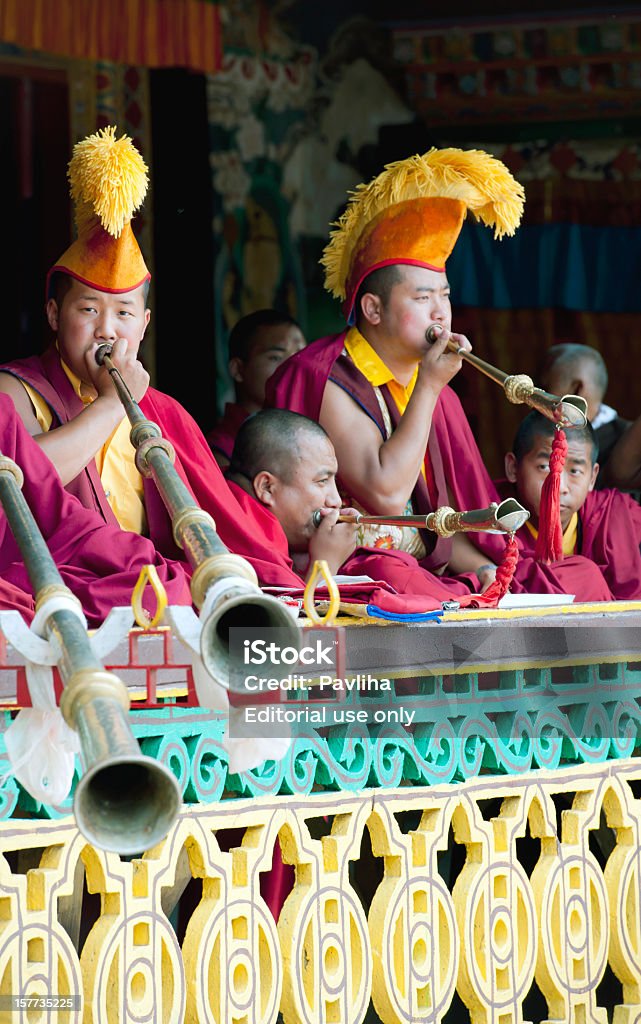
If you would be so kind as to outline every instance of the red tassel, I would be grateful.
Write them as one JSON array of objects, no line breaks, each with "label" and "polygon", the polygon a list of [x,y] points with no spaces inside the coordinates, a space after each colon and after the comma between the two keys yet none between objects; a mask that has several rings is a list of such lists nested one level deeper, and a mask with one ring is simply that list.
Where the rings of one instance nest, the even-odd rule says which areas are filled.
[{"label": "red tassel", "polygon": [[501,599],[508,591],[512,581],[519,556],[519,549],[515,538],[512,533],[508,539],[504,556],[497,569],[495,578],[483,594],[471,595],[467,606],[474,607],[496,607]]},{"label": "red tassel", "polygon": [[560,480],[565,461],[568,445],[564,430],[556,429],[550,456],[550,471],[542,487],[539,515],[538,535],[535,550],[535,556],[538,562],[548,563],[561,560],[563,556],[563,534],[560,516]]}]

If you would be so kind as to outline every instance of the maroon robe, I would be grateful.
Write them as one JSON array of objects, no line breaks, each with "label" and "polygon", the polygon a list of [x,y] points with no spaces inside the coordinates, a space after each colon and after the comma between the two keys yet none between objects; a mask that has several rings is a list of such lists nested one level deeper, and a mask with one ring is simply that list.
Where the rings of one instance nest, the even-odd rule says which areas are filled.
[{"label": "maroon robe", "polygon": [[16,610],[20,612],[27,622],[30,622],[34,615],[35,611],[35,602],[32,595],[27,593],[4,580],[0,578],[0,610]]},{"label": "maroon robe", "polygon": [[[562,574],[568,564],[580,560],[589,561],[602,578],[604,587],[608,587],[614,600],[641,600],[641,507],[628,495],[613,488],[590,492],[580,510],[577,537],[577,554],[566,557],[552,566],[556,574]],[[533,559],[536,541],[529,530],[523,530],[520,537],[524,560]],[[588,600],[581,593],[577,591],[577,600]]]},{"label": "maroon robe", "polygon": [[[18,464],[24,473],[23,492],[65,583],[80,600],[90,625],[98,625],[114,605],[129,605],[133,588],[144,565],[155,564],[171,604],[191,604],[186,567],[165,559],[156,552],[151,542],[137,535],[105,523],[95,511],[86,509],[64,489],[57,473],[49,460],[25,429],[10,398],[0,393],[0,451]],[[0,589],[0,600],[4,607],[17,607],[30,619],[33,613],[31,602],[32,589],[22,557],[4,513],[0,507],[0,574],[3,585]],[[18,600],[13,604],[12,587],[18,588]]]},{"label": "maroon robe", "polygon": [[[489,503],[502,500],[486,469],[458,397],[450,387],[444,387],[434,409],[427,454],[435,479],[438,503],[451,503],[443,495],[451,495],[452,503],[460,510],[488,507]],[[326,382],[331,379],[349,393],[361,410],[372,418],[385,438],[385,430],[372,387],[363,375],[353,366],[349,382],[339,368],[339,359],[344,347],[345,333],[317,340],[283,362],[267,382],[266,405],[298,412],[318,421]],[[541,565],[532,558],[520,557],[510,591],[517,593],[584,593],[584,600],[610,600],[611,596],[601,574],[586,559],[564,560],[563,567]],[[487,533],[470,533],[470,540],[488,559],[497,564],[501,562],[505,548],[505,538]],[[427,568],[443,566],[442,548],[437,546],[421,564]],[[433,510],[428,494],[417,503],[415,491],[413,499],[421,515]],[[522,550],[521,529],[517,539]],[[439,582],[449,585],[450,581],[439,578]]]},{"label": "maroon robe", "polygon": [[249,415],[246,409],[235,403],[226,403],[223,417],[205,437],[214,454],[219,453],[230,463],[237,432]]},{"label": "maroon robe", "polygon": [[[212,515],[221,539],[232,551],[247,558],[253,565],[261,582],[266,585],[296,585],[298,580],[288,565],[271,550],[263,535],[263,517],[259,510],[243,511],[231,493],[219,467],[199,427],[182,406],[170,397],[149,387],[139,406],[146,416],[158,424],[164,437],[172,443],[176,452],[175,467],[198,504]],[[68,422],[82,411],[83,405],[63,370],[57,351],[53,345],[41,356],[13,362],[0,368],[31,385],[46,401],[54,417],[52,427]],[[159,552],[170,558],[181,557],[172,537],[171,521],[152,479],[144,479],[144,499],[150,540]],[[106,522],[116,522],[108,502],[93,458],[87,468],[66,487],[79,498],[85,506],[99,511]]]}]

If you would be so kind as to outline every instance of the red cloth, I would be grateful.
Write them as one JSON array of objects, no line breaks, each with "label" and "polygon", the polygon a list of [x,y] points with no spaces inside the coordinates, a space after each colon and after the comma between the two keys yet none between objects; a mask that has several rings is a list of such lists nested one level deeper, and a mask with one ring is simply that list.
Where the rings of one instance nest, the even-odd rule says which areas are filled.
[{"label": "red cloth", "polygon": [[206,440],[214,453],[219,452],[230,462],[237,433],[249,414],[246,409],[235,403],[226,403],[223,416],[213,429],[206,436]]},{"label": "red cloth", "polygon": [[33,617],[35,610],[35,603],[32,595],[27,593],[4,580],[0,578],[0,610],[18,610],[29,623]]},{"label": "red cloth", "polygon": [[[86,509],[64,489],[50,461],[26,431],[9,397],[0,393],[0,450],[19,465],[24,475],[23,495],[32,511],[65,583],[80,600],[91,626],[100,624],[112,606],[129,604],[132,591],[144,564],[154,564],[166,589],[171,604],[191,604],[186,572],[183,566],[158,555],[150,541],[107,524],[94,511]],[[24,563],[4,513],[0,509],[0,576],[4,584],[0,597],[11,598],[11,587],[16,587],[20,592],[16,605],[31,618],[30,596],[32,589]]]},{"label": "red cloth", "polygon": [[[565,592],[575,593],[577,600],[641,600],[641,554],[638,547],[641,542],[641,507],[627,494],[611,489],[590,492],[579,513],[579,553],[564,558],[547,567],[563,585]],[[530,531],[522,530],[519,537],[523,558],[526,564],[534,563],[536,542]],[[594,590],[609,593],[609,598],[593,597]]]},{"label": "red cloth", "polygon": [[[440,464],[431,459],[440,492],[447,487],[454,506],[461,510],[486,507],[501,498],[486,469],[458,397],[448,386],[441,391],[433,416],[430,446],[433,441],[438,449]],[[289,409],[318,420],[325,386],[336,360],[342,351],[345,338],[344,334],[317,340],[281,364],[266,384],[266,405]],[[609,600],[612,596],[602,576],[585,558],[572,565],[565,559],[561,571],[558,563],[550,566],[535,563],[534,558],[524,558],[522,540],[527,532],[522,528],[516,536],[521,554],[510,590],[515,593],[585,593],[584,600]],[[498,565],[505,554],[505,537],[484,533],[470,533],[470,540],[490,560]]]},{"label": "red cloth", "polygon": [[[199,427],[182,406],[170,397],[150,387],[140,404],[143,414],[158,424],[164,437],[173,444],[176,454],[175,467],[198,504],[213,516],[221,539],[232,551],[247,558],[255,568],[260,581],[267,585],[296,585],[298,580],[285,560],[277,556],[262,538],[262,517],[253,510],[244,511],[234,498]],[[61,368],[57,351],[53,346],[43,356],[11,363],[2,368],[31,384],[47,400],[58,424],[66,422],[82,411],[82,404]],[[144,498],[150,539],[159,552],[170,558],[183,557],[173,540],[170,520],[153,480],[144,480]],[[67,489],[73,489],[85,506],[99,509],[105,520],[114,520],[93,461]]]},{"label": "red cloth", "polygon": [[641,600],[641,506],[629,495],[613,489],[589,492],[579,514],[581,523],[581,554],[597,565],[616,599],[621,600]]}]

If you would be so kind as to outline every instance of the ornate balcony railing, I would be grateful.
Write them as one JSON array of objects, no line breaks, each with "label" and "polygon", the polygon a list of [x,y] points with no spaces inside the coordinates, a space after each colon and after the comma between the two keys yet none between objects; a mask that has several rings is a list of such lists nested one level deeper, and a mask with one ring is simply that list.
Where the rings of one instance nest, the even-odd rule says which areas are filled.
[{"label": "ornate balcony railing", "polygon": [[[346,628],[347,669],[362,675],[376,667],[393,680],[393,694],[351,694],[342,707],[399,708],[414,712],[409,731],[386,719],[377,729],[344,725],[296,737],[285,758],[239,774],[228,774],[221,718],[182,702],[190,692],[189,661],[177,640],[169,649],[166,635],[132,634],[107,662],[128,668],[132,687],[156,687],[130,715],[143,749],[170,764],[183,789],[183,812],[165,841],[139,858],[127,859],[93,849],[78,832],[67,807],[36,806],[10,775],[3,780],[0,826],[0,1020],[241,1024],[284,1024],[460,1022],[630,1022],[641,1019],[641,762],[636,757],[641,735],[639,609],[622,605],[562,618],[556,612],[534,620],[472,614],[437,625]],[[8,705],[21,671],[9,647],[0,676]],[[72,1000],[72,1005],[11,1010],[13,998]],[[276,872],[280,855],[291,868]],[[282,902],[278,922],[269,908]]]}]

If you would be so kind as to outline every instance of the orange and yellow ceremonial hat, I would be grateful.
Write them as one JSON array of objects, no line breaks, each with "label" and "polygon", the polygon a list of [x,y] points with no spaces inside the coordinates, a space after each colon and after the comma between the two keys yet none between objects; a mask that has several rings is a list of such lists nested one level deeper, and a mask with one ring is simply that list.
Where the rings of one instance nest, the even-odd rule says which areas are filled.
[{"label": "orange and yellow ceremonial hat", "polygon": [[450,148],[430,152],[389,164],[371,183],[358,186],[352,195],[345,211],[336,223],[321,261],[326,271],[325,286],[335,297],[343,300],[346,317],[350,320],[358,289],[368,274],[384,266],[398,264],[415,265],[442,272],[459,235],[467,210],[494,230],[496,238],[514,234],[523,213],[524,190],[501,161],[482,151]]},{"label": "orange and yellow ceremonial hat", "polygon": [[50,270],[47,277],[47,294],[49,298],[52,275],[59,272],[65,273],[88,285],[105,292],[124,293],[134,289],[151,277],[131,227],[131,219],[144,200],[148,185],[147,168],[141,155],[126,135],[117,140],[115,127],[107,127],[76,144],[68,168],[71,196],[75,204],[77,238]]}]

